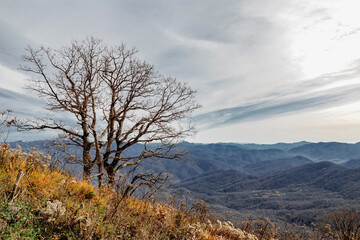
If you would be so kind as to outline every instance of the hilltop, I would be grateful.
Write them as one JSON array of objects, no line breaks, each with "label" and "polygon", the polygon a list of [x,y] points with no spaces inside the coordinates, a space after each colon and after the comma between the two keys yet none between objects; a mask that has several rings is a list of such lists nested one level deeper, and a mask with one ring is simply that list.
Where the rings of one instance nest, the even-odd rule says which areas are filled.
[{"label": "hilltop", "polygon": [[229,222],[224,222],[206,217],[206,206],[201,202],[189,206],[185,204],[181,210],[168,203],[162,203],[155,200],[141,200],[128,196],[122,196],[109,188],[98,189],[91,185],[57,169],[50,169],[47,164],[49,157],[37,152],[24,153],[20,148],[11,150],[7,145],[0,145],[0,231],[1,239],[251,239],[256,240],[255,236],[236,228]]}]

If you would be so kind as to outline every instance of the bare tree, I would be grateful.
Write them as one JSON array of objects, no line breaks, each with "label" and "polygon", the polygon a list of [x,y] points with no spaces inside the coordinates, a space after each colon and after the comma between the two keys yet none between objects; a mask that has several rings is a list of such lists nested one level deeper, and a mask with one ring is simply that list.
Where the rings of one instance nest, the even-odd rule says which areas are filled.
[{"label": "bare tree", "polygon": [[327,214],[329,215],[316,225],[317,239],[336,240],[353,240],[360,239],[360,215],[358,211],[352,210],[340,210]]},{"label": "bare tree", "polygon": [[[103,182],[103,168],[105,169],[108,182],[113,185],[116,181],[116,176],[122,169],[140,164],[144,160],[157,158],[176,159],[183,154],[174,150],[174,146],[184,137],[194,133],[194,129],[189,120],[193,111],[199,107],[194,98],[195,92],[191,88],[171,77],[165,77],[155,70],[153,66],[136,58],[137,51],[133,49],[127,49],[125,45],[110,47],[104,46],[100,40],[92,38],[80,42],[74,41],[70,46],[55,50],[43,47],[37,50],[27,48],[28,54],[24,58],[27,65],[20,67],[33,75],[29,88],[46,100],[48,110],[52,112],[58,111],[70,113],[74,121],[61,121],[54,117],[38,119],[19,124],[19,128],[25,130],[39,130],[52,129],[60,131],[64,137],[82,148],[83,179],[90,180],[92,169],[97,165],[99,185]],[[130,154],[132,147],[141,144],[141,151],[136,151]]]}]

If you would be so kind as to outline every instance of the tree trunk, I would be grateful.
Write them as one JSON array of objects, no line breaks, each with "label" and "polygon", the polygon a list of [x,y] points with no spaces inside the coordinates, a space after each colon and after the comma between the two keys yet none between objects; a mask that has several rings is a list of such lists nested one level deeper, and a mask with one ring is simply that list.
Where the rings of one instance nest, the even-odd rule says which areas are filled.
[{"label": "tree trunk", "polygon": [[113,167],[110,165],[112,164],[104,163],[104,167],[106,171],[108,180],[108,185],[112,187],[113,189],[115,186],[115,180],[116,172],[115,172]]},{"label": "tree trunk", "polygon": [[115,174],[113,173],[109,174],[108,172],[109,186],[111,186],[113,189],[115,186]]},{"label": "tree trunk", "polygon": [[84,164],[83,165],[83,180],[88,181],[86,182],[90,182],[91,180],[91,174],[92,170],[91,172],[92,169],[91,164],[87,163],[86,163]]},{"label": "tree trunk", "polygon": [[101,188],[103,183],[103,168],[101,160],[99,163],[98,161],[98,187]]},{"label": "tree trunk", "polygon": [[91,174],[93,165],[91,161],[90,149],[91,149],[90,145],[88,144],[83,144],[85,145],[83,149],[83,180],[90,182],[91,180]]}]

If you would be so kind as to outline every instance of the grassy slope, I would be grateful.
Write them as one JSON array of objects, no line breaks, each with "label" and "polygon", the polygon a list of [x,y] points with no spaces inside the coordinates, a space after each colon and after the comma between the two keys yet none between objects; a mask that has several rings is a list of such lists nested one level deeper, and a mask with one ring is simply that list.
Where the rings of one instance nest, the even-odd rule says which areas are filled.
[{"label": "grassy slope", "polygon": [[[51,170],[45,164],[47,157],[38,152],[27,154],[20,149],[12,150],[6,145],[0,145],[0,239],[7,239],[257,239],[253,235],[247,234],[239,229],[234,228],[231,223],[211,222],[203,216],[202,211],[194,212],[182,211],[166,204],[153,201],[142,201],[128,197],[122,200],[116,193],[109,189],[98,189],[91,185],[58,170]],[[19,188],[12,202],[12,195],[17,176],[21,169],[25,174],[19,182]]]}]

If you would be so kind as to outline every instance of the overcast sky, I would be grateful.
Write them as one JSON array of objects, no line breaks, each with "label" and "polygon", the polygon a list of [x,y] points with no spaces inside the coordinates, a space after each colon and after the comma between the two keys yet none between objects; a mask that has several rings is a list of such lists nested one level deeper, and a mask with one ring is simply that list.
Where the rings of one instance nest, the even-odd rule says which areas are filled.
[{"label": "overcast sky", "polygon": [[[68,44],[75,39],[81,40],[89,36],[103,39],[106,44],[115,45],[123,42],[138,49],[140,57],[155,65],[158,70],[165,75],[175,76],[178,80],[187,82],[198,91],[197,100],[204,106],[193,115],[199,131],[196,137],[187,140],[195,142],[250,142],[265,143],[305,141],[333,141],[360,142],[360,2],[356,0],[298,0],[274,0],[270,1],[250,0],[152,0],[109,0],[105,1],[85,0],[58,1],[36,0],[10,1],[0,0],[0,110],[11,108],[18,114],[34,116],[42,112],[41,101],[32,97],[23,87],[26,83],[26,76],[18,68],[26,45],[57,47]],[[31,137],[16,133],[11,140],[43,138],[40,134]]]}]

